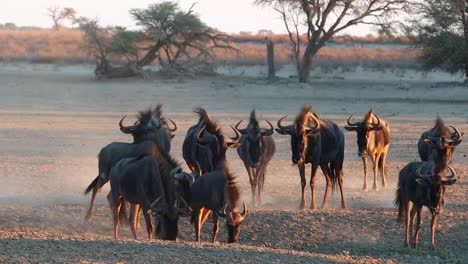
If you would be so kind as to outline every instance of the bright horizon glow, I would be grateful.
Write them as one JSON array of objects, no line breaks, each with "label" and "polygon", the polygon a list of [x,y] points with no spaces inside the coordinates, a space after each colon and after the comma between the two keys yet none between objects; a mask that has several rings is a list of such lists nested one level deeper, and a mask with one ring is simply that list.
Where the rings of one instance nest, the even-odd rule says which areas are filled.
[{"label": "bright horizon glow", "polygon": [[[144,8],[152,3],[163,2],[152,0],[93,0],[16,0],[12,1],[4,1],[1,6],[0,13],[0,23],[3,24],[10,22],[20,26],[33,26],[47,28],[52,27],[52,21],[47,15],[47,8],[52,6],[67,7],[75,8],[78,16],[98,19],[102,25],[117,25],[131,28],[135,26],[135,23],[130,16],[129,10],[133,8]],[[286,33],[283,23],[278,14],[270,7],[261,7],[253,4],[254,0],[240,0],[234,1],[230,0],[179,0],[178,2],[182,10],[188,10],[195,2],[194,10],[206,24],[221,31],[228,33],[251,32],[255,34],[260,30],[271,30],[275,33]],[[354,27],[342,32],[343,33],[359,36],[375,33],[369,26],[362,25]]]}]

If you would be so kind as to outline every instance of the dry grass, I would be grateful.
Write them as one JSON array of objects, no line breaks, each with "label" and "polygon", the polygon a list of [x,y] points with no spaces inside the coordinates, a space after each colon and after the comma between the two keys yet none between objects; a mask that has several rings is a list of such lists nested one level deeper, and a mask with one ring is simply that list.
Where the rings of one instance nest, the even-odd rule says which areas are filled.
[{"label": "dry grass", "polygon": [[[13,29],[0,29],[0,61],[13,61],[17,60],[35,62],[59,62],[72,63],[93,62],[92,58],[88,56],[85,50],[81,48],[83,44],[83,33],[77,30],[63,29],[57,31],[49,29],[29,29],[25,30]],[[313,63],[325,67],[340,67],[345,68],[357,65],[374,68],[391,67],[418,67],[415,60],[419,49],[398,47],[390,45],[383,45],[379,48],[367,48],[361,45],[349,44],[339,48],[322,48]],[[240,52],[221,50],[216,51],[216,62],[235,64],[264,64],[266,60],[266,49],[263,43],[265,35],[234,34],[233,36]],[[280,65],[292,62],[287,35],[269,35],[277,44],[275,50],[276,63]],[[371,36],[360,38],[360,43],[379,43],[382,39]],[[350,38],[340,38],[348,42]]]}]

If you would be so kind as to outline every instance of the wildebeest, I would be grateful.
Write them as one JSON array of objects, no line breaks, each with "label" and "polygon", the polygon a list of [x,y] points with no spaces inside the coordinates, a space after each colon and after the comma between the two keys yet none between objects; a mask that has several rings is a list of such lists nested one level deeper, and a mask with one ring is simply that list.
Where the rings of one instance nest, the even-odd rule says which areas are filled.
[{"label": "wildebeest", "polygon": [[202,226],[210,214],[214,211],[213,218],[214,224],[212,242],[216,242],[219,226],[219,217],[226,217],[226,226],[228,233],[228,243],[237,243],[240,230],[240,225],[248,213],[245,203],[243,203],[243,212],[240,212],[238,207],[239,195],[239,191],[234,180],[234,177],[226,166],[223,170],[216,170],[203,175],[194,181],[191,187],[190,206],[193,211],[191,221],[195,228],[196,241],[200,241],[201,230]]},{"label": "wildebeest", "polygon": [[213,121],[204,108],[198,108],[193,111],[199,115],[199,119],[196,125],[190,127],[184,140],[182,149],[183,157],[189,168],[193,171],[199,166],[202,174],[215,170],[224,168],[226,147],[232,148],[236,148],[240,145],[239,142],[241,135],[238,130],[231,126],[237,137],[233,138],[224,136],[220,128],[215,121]]},{"label": "wildebeest", "polygon": [[120,120],[119,125],[122,132],[132,134],[134,138],[135,143],[113,142],[102,148],[98,155],[98,166],[99,172],[97,177],[89,184],[84,193],[87,194],[92,190],[92,195],[90,205],[86,217],[89,220],[92,216],[92,212],[95,199],[97,193],[109,180],[109,174],[112,167],[121,159],[131,157],[137,157],[146,154],[151,154],[153,142],[156,142],[165,152],[169,152],[170,146],[170,132],[174,132],[174,129],[167,129],[164,124],[167,124],[161,116],[155,116],[155,114],[161,114],[161,105],[157,105],[153,110],[149,109],[145,111],[139,111],[137,122],[132,126],[126,127],[122,125],[123,118]]},{"label": "wildebeest", "polygon": [[305,208],[305,188],[306,184],[305,171],[305,164],[310,163],[312,164],[310,185],[311,189],[311,209],[316,209],[315,196],[315,187],[316,173],[319,165],[326,178],[326,188],[323,203],[323,208],[327,208],[330,189],[338,184],[340,189],[342,209],[347,207],[344,197],[343,190],[343,170],[344,150],[345,142],[343,133],[335,123],[329,120],[320,119],[314,111],[312,111],[311,106],[304,106],[296,117],[295,121],[292,125],[284,126],[281,123],[287,116],[282,117],[277,123],[278,129],[275,130],[281,135],[291,135],[292,162],[298,165],[301,181],[302,193],[301,202],[299,208],[301,209]]},{"label": "wildebeest", "polygon": [[[410,162],[400,171],[398,185],[395,200],[395,204],[398,208],[398,219],[400,220],[405,216],[406,233],[404,243],[404,247],[408,246],[410,238],[413,234],[414,218],[417,213],[417,223],[416,230],[412,239],[412,246],[416,247],[418,242],[419,232],[422,225],[422,206],[428,207],[432,215],[431,224],[431,249],[435,249],[435,233],[436,217],[440,212],[444,201],[443,196],[445,192],[445,186],[454,184],[456,182],[455,175],[455,171],[449,165],[450,158],[452,154],[452,148],[462,142],[460,138],[454,140],[443,137],[428,137],[424,140],[429,143],[432,147],[431,161],[423,162]],[[441,125],[436,129],[444,129]],[[451,175],[446,175],[449,170]]]},{"label": "wildebeest", "polygon": [[[118,240],[118,230],[119,218],[122,214],[121,210],[124,205],[124,201],[137,205],[133,207],[130,219],[133,236],[137,239],[136,230],[136,223],[139,207],[141,207],[146,222],[148,238],[151,239],[153,230],[148,209],[157,214],[158,221],[155,221],[155,225],[163,225],[159,227],[159,237],[163,239],[174,240],[177,238],[178,230],[178,220],[180,215],[188,215],[190,212],[187,202],[176,191],[176,185],[181,184],[178,179],[183,179],[177,174],[187,175],[181,171],[180,167],[174,159],[159,149],[157,144],[153,144],[152,155],[143,155],[139,157],[125,158],[119,161],[110,171],[110,180],[111,190],[108,198],[110,206],[113,212],[114,226],[114,238]],[[184,208],[180,208],[181,203]]]},{"label": "wildebeest", "polygon": [[[446,139],[451,138],[452,140],[456,140],[462,137],[464,133],[460,133],[455,127],[452,126],[446,127],[442,119],[438,117],[434,126],[434,127],[422,133],[417,143],[418,151],[421,161],[430,161],[432,153],[432,148],[431,144],[424,140],[431,137],[435,138],[444,136]],[[456,148],[451,148],[452,151],[451,156]],[[452,128],[452,132],[449,131],[449,128]]]},{"label": "wildebeest", "polygon": [[347,121],[348,126],[344,128],[349,131],[356,131],[357,135],[358,155],[361,156],[364,166],[364,182],[363,189],[367,191],[367,186],[368,166],[367,157],[370,156],[373,163],[373,172],[374,174],[373,189],[378,190],[377,179],[378,170],[380,172],[382,179],[382,186],[386,187],[387,183],[386,170],[386,160],[390,143],[390,129],[388,124],[384,119],[380,118],[370,109],[366,114],[361,122],[351,123],[352,114]]},{"label": "wildebeest", "polygon": [[275,143],[271,135],[273,134],[274,128],[272,124],[267,120],[266,121],[270,127],[269,129],[261,128],[255,114],[255,108],[250,115],[250,121],[246,128],[242,129],[238,128],[242,120],[237,123],[235,127],[242,135],[240,142],[241,144],[237,151],[248,173],[251,187],[252,197],[252,204],[255,208],[257,204],[261,205],[261,194],[264,184],[267,165],[272,158],[275,152]]}]

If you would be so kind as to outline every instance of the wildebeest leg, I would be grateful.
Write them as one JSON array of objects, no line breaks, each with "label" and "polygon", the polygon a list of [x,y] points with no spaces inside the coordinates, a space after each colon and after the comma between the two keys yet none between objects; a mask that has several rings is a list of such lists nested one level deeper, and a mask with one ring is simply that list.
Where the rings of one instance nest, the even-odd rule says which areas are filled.
[{"label": "wildebeest leg", "polygon": [[436,219],[436,214],[432,214],[431,223],[431,241],[430,248],[431,250],[435,250],[435,235]]},{"label": "wildebeest leg", "polygon": [[195,238],[197,242],[200,242],[200,238],[201,228],[202,224],[201,223],[202,212],[203,208],[199,210],[193,212],[195,215],[195,220],[194,224],[195,228]]},{"label": "wildebeest leg", "polygon": [[[323,200],[322,208],[324,208],[324,209],[328,207],[328,199],[331,187],[332,187],[331,174],[329,166],[326,164],[324,165],[320,165],[322,171],[326,179],[326,188]],[[311,180],[312,182],[312,177]],[[311,209],[313,209],[312,207]]]},{"label": "wildebeest leg", "polygon": [[110,205],[113,210],[114,229],[114,239],[117,240],[118,240],[118,235],[119,217],[121,208],[123,204],[123,201],[121,197],[116,198],[118,199],[113,199],[112,201],[112,205]]},{"label": "wildebeest leg", "polygon": [[153,230],[151,222],[150,215],[148,214],[149,206],[148,207],[144,206],[142,206],[142,209],[146,225],[147,233],[149,241],[150,239],[151,241],[152,237]]},{"label": "wildebeest leg", "polygon": [[137,239],[137,232],[138,232],[137,228],[137,224],[139,211],[140,205],[138,204],[130,204],[130,214],[129,219],[130,217],[130,223],[132,234],[134,239]]},{"label": "wildebeest leg", "polygon": [[414,234],[412,246],[413,246],[415,249],[418,243],[419,235],[420,230],[422,226],[422,206],[418,206],[416,207],[417,211],[417,222],[415,234]]},{"label": "wildebeest leg", "polygon": [[301,179],[301,185],[302,191],[301,200],[300,204],[299,209],[304,209],[306,204],[305,199],[305,188],[306,184],[305,173],[305,165],[303,164],[298,167]]},{"label": "wildebeest leg", "polygon": [[387,184],[386,166],[386,162],[387,152],[383,152],[381,155],[380,160],[380,171],[382,178],[382,184],[383,188],[386,188]]},{"label": "wildebeest leg", "polygon": [[212,217],[213,219],[213,225],[214,223],[213,230],[212,243],[214,243],[216,242],[219,229],[219,219],[218,215],[214,213]]},{"label": "wildebeest leg", "polygon": [[364,167],[364,179],[363,190],[367,191],[368,190],[367,185],[368,169],[368,165],[367,156],[364,156],[363,154],[362,159]]},{"label": "wildebeest leg", "polygon": [[249,176],[249,181],[251,186],[252,200],[252,206],[255,207],[256,205],[256,192],[255,190],[257,185],[256,181],[256,177],[255,173],[254,168],[253,168],[249,166],[245,165],[247,171]]},{"label": "wildebeest leg", "polygon": [[90,220],[93,215],[93,210],[95,199],[97,194],[104,184],[108,182],[109,180],[109,178],[102,175],[101,175],[97,177],[97,182],[96,186],[93,187],[92,191],[92,195],[90,203],[90,205],[87,212],[86,217],[87,220]]},{"label": "wildebeest leg", "polygon": [[373,182],[373,188],[374,190],[378,190],[377,179],[380,156],[381,155],[377,154],[372,157],[373,165],[373,171],[374,175]]},{"label": "wildebeest leg", "polygon": [[[318,162],[314,162],[313,164],[312,162],[311,177],[310,181],[311,195],[311,204],[310,209],[316,209],[315,189],[315,187],[316,175],[318,167]],[[305,182],[305,179],[304,180]]]},{"label": "wildebeest leg", "polygon": [[342,209],[346,209],[347,208],[347,204],[344,197],[343,186],[344,179],[344,175],[343,171],[341,167],[336,167],[335,165],[336,171],[335,173],[338,175],[338,182],[340,190],[341,197],[341,201]]},{"label": "wildebeest leg", "polygon": [[404,247],[408,247],[410,235],[410,216],[411,218],[410,212],[412,208],[412,202],[408,200],[405,203],[405,210],[406,208],[405,217],[405,234]]},{"label": "wildebeest leg", "polygon": [[416,211],[416,207],[413,206],[412,210],[411,208],[410,216],[409,233],[409,239],[412,240],[413,238],[414,226],[414,222],[417,210]]}]

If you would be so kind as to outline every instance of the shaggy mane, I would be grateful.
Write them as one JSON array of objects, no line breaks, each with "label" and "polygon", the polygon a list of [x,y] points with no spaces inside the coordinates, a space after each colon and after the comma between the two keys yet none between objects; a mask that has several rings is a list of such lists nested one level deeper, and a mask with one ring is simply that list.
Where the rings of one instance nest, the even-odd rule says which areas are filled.
[{"label": "shaggy mane", "polygon": [[137,118],[139,123],[143,125],[144,125],[148,124],[152,117],[153,113],[151,108],[148,108],[148,109],[140,111],[138,111]]},{"label": "shaggy mane", "polygon": [[220,129],[221,130],[217,122],[213,121],[205,109],[200,107],[196,107],[194,110],[195,113],[199,115],[199,123],[203,120],[206,125],[206,129],[211,133],[216,134],[220,133]]}]

